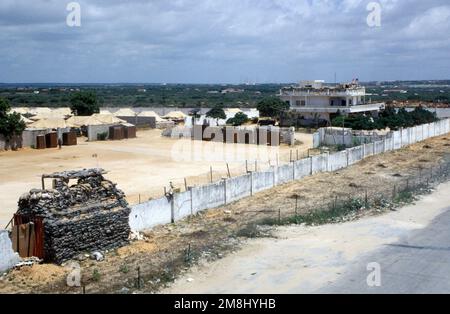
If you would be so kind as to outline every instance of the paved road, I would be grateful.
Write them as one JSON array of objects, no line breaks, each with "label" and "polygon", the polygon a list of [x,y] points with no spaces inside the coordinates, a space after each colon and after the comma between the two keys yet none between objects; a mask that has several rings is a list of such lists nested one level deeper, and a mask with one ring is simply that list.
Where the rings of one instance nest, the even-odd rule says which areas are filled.
[{"label": "paved road", "polygon": [[[426,293],[450,293],[450,206],[444,212],[435,218],[431,224],[424,229],[412,233],[403,237],[396,243],[389,244],[366,257],[360,262],[352,266],[354,270],[327,287],[317,292],[324,293],[413,293],[417,294]],[[369,287],[366,280],[370,272],[366,268],[368,263],[379,262],[380,268],[381,287]]]}]

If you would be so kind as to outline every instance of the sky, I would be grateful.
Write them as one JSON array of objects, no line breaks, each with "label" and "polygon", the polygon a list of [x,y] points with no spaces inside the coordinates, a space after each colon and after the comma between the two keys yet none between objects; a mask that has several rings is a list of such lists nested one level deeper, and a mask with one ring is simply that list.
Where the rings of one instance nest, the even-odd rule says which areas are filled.
[{"label": "sky", "polygon": [[[382,0],[376,1],[354,0],[119,0],[79,0],[81,25],[73,27],[67,26],[68,4],[72,1],[56,0],[0,0],[0,82],[7,83],[241,83],[280,83],[319,78],[333,83],[335,75],[338,81],[348,81],[357,77],[360,81],[450,79],[450,0]],[[368,11],[369,2],[379,3],[380,26],[366,22],[370,13],[372,18],[379,11]]]}]

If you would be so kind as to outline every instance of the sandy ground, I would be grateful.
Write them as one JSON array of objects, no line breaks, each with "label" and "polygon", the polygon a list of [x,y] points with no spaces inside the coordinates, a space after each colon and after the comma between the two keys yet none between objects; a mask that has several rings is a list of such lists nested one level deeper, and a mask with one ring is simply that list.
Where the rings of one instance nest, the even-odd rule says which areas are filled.
[{"label": "sandy ground", "polygon": [[450,202],[450,182],[438,187],[436,192],[423,198],[415,204],[378,217],[366,217],[360,220],[341,224],[313,227],[295,226],[278,228],[274,235],[276,239],[269,238],[248,240],[243,249],[218,261],[196,267],[175,282],[173,286],[163,291],[165,293],[199,294],[210,293],[313,293],[320,289],[332,284],[345,274],[363,256],[397,241],[408,234],[427,227],[433,219],[448,209]]},{"label": "sandy ground", "polygon": [[138,138],[134,139],[114,142],[88,142],[79,139],[79,145],[71,147],[65,147],[61,150],[55,149],[40,150],[26,149],[16,152],[0,152],[0,221],[0,228],[4,228],[16,210],[17,202],[21,195],[33,188],[41,188],[40,176],[45,173],[95,167],[101,167],[108,171],[107,178],[118,184],[119,188],[123,189],[130,203],[133,204],[163,195],[164,186],[168,186],[171,181],[177,186],[184,190],[184,178],[187,178],[187,185],[205,184],[210,180],[210,166],[213,170],[213,180],[218,180],[228,174],[226,165],[228,161],[232,177],[245,173],[245,160],[249,160],[248,168],[255,168],[254,160],[259,160],[257,164],[258,169],[269,166],[269,160],[273,166],[276,159],[285,160],[290,159],[290,149],[298,150],[301,157],[312,145],[312,135],[297,133],[297,139],[304,143],[292,148],[284,145],[278,148],[270,148],[253,145],[225,144],[210,143],[186,140],[177,140],[161,137],[161,130],[146,130],[137,133]]}]

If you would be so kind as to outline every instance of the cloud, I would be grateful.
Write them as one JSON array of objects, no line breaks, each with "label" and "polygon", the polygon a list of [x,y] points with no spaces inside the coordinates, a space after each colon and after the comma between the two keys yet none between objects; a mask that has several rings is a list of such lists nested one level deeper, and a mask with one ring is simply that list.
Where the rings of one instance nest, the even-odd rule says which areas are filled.
[{"label": "cloud", "polygon": [[447,56],[449,51],[450,7],[445,0],[413,1],[379,0],[382,7],[382,24],[380,28],[370,28],[366,23],[368,1],[360,0],[142,0],[119,1],[115,0],[81,0],[82,27],[70,29],[65,23],[67,2],[55,0],[3,0],[0,4],[0,70],[0,81],[9,82],[200,82],[237,82],[248,79],[260,82],[293,81],[307,78],[332,80],[335,71],[342,80],[358,76],[364,80],[426,78],[448,78],[450,63]]}]

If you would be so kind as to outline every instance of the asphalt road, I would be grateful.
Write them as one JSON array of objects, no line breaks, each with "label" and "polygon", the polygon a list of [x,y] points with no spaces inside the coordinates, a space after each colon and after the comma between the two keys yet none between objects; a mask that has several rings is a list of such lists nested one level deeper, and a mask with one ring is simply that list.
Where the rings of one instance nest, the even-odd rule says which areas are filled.
[{"label": "asphalt road", "polygon": [[[450,293],[450,206],[444,210],[445,212],[436,217],[425,229],[413,232],[403,237],[397,242],[386,245],[381,249],[370,254],[351,268],[355,269],[327,287],[318,291],[320,293],[384,293],[388,294],[395,293],[411,293],[415,294],[434,293]],[[381,286],[368,287],[367,278],[374,269],[367,270],[368,263],[378,263],[380,267],[379,275]]]}]

